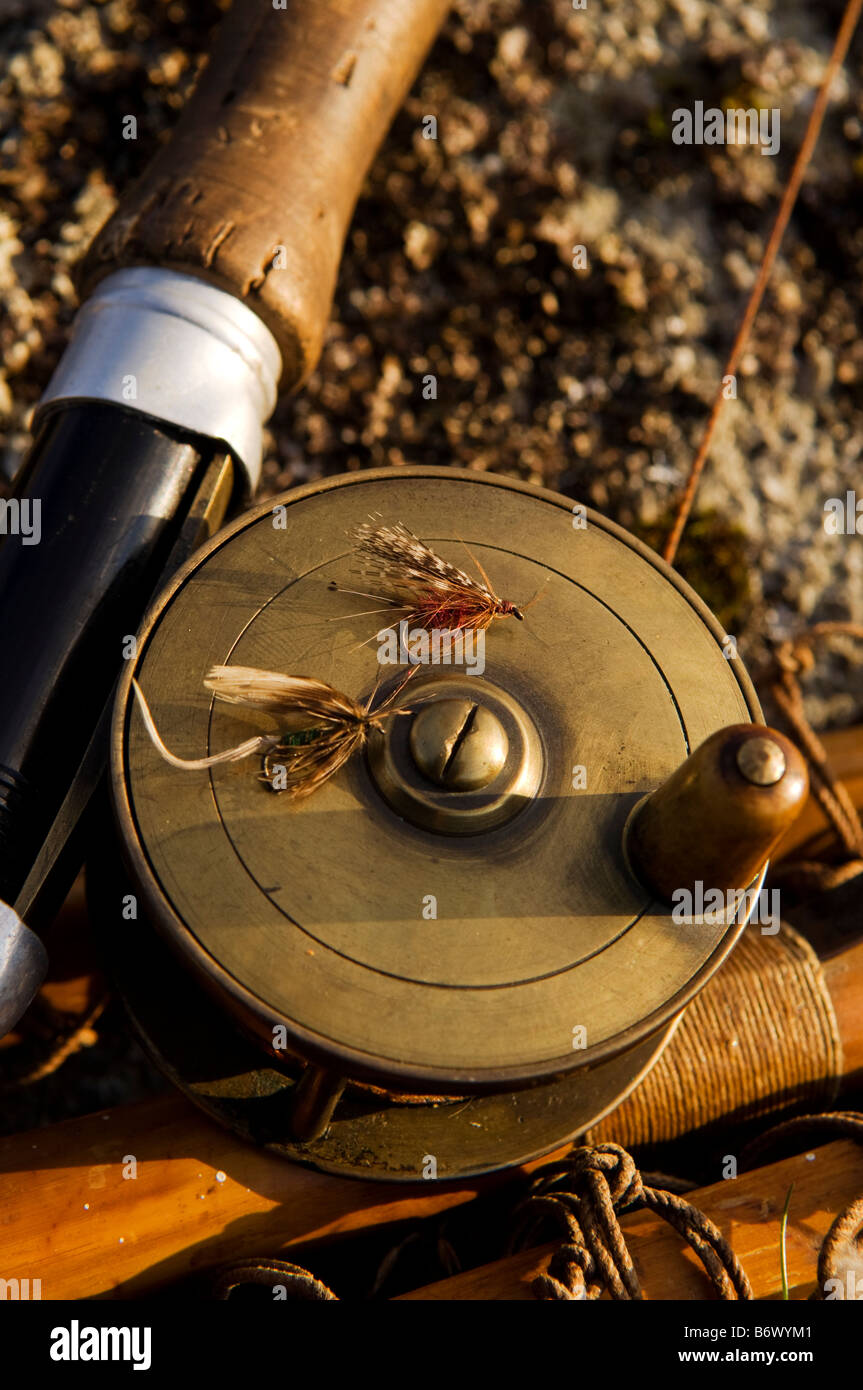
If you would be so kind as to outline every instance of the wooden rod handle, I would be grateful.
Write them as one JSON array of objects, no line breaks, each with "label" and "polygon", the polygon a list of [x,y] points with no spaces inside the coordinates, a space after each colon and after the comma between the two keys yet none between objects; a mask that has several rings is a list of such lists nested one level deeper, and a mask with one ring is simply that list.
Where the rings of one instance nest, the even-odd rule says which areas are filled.
[{"label": "wooden rod handle", "polygon": [[743,1120],[761,1116],[765,1128],[781,1119],[791,1106],[805,1105],[809,1111],[829,1109],[835,1095],[858,1081],[863,1031],[860,1020],[863,1009],[863,943],[854,943],[828,962],[820,960],[805,940],[783,923],[780,935],[764,936],[750,925],[726,962],[687,1007],[673,1036],[651,1070],[619,1105],[588,1132],[584,1142],[614,1141],[626,1147],[665,1143],[711,1126],[713,1136]]},{"label": "wooden rod handle", "polygon": [[824,976],[833,1006],[843,1050],[843,1077],[848,1085],[858,1083],[863,1075],[863,941],[859,941],[822,961]]},{"label": "wooden rod handle", "polygon": [[308,376],[318,360],[346,233],[366,173],[449,8],[450,0],[290,0],[283,9],[267,0],[237,0],[222,23],[210,60],[169,142],[126,195],[93,244],[82,266],[82,289],[85,294],[107,273],[130,264],[157,265],[199,275],[245,300],[267,323],[283,351],[283,389],[293,388]]}]

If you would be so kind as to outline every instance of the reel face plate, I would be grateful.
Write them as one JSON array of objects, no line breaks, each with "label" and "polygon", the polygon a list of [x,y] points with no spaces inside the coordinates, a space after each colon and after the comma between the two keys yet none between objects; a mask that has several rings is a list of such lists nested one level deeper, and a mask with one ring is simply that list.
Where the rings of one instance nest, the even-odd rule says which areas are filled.
[{"label": "reel face plate", "polygon": [[[723,657],[721,629],[695,595],[647,549],[595,513],[577,530],[568,499],[490,475],[407,468],[359,474],[296,490],[242,518],[179,575],[151,614],[118,700],[114,734],[114,796],[131,864],[149,913],[201,982],[231,1008],[243,1028],[272,1048],[274,1025],[286,1028],[289,1049],[328,1067],[394,1090],[479,1095],[552,1080],[659,1036],[730,949],[741,926],[680,926],[630,874],[620,846],[631,808],[719,727],[761,717],[741,662]],[[153,748],[129,697],[132,674],[139,680],[166,745],[181,758],[200,758],[279,726],[271,716],[215,700],[201,682],[212,665],[242,665],[318,677],[364,702],[382,677],[381,698],[404,677],[405,667],[378,665],[376,632],[404,615],[339,590],[375,588],[358,576],[346,533],[377,512],[387,524],[403,523],[446,559],[476,574],[467,545],[500,595],[526,607],[524,622],[497,619],[486,634],[483,674],[441,665],[420,668],[395,701],[403,709],[470,688],[514,702],[538,736],[539,786],[504,823],[473,834],[441,833],[401,817],[381,792],[368,758],[360,755],[296,807],[259,781],[255,758],[197,773],[171,768]],[[583,768],[586,787],[573,786],[575,768]]]}]

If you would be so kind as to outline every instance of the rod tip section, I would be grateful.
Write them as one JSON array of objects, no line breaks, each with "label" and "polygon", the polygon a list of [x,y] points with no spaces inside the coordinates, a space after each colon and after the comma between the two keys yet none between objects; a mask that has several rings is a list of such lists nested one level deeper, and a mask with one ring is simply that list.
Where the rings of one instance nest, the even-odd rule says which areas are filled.
[{"label": "rod tip section", "polygon": [[752,882],[805,804],[810,786],[804,758],[792,742],[778,731],[761,725],[743,724],[722,728],[700,745],[675,772],[637,807],[626,830],[626,853],[636,874],[662,901],[671,902],[680,890],[694,891],[699,882],[704,889],[743,889]]}]

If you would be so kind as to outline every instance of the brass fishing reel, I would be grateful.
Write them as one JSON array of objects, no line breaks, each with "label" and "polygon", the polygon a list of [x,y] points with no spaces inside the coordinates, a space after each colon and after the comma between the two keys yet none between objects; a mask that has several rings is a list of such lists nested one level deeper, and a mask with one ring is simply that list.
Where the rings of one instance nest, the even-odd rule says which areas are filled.
[{"label": "brass fishing reel", "polygon": [[[618,1104],[656,1060],[684,1007],[720,964],[743,927],[748,909],[682,924],[633,867],[633,814],[648,845],[656,829],[638,811],[706,739],[730,725],[756,771],[743,795],[772,795],[753,735],[761,714],[751,682],[704,603],[655,554],[614,524],[554,493],[491,475],[425,467],[356,473],[296,489],[246,514],[197,554],[151,609],[118,694],[112,737],[112,786],[126,869],[102,895],[106,945],[133,1020],[156,1061],[203,1108],[256,1142],[329,1171],[392,1180],[463,1176],[526,1160],[576,1136]],[[167,747],[182,758],[201,759],[262,732],[267,715],[215,699],[202,680],[212,666],[242,666],[316,677],[362,701],[391,696],[395,715],[369,734],[368,746],[307,798],[291,805],[261,779],[260,758],[190,772],[168,764],[154,747],[131,693],[137,679]],[[417,664],[381,664],[379,630],[399,627],[358,576],[347,534],[371,515],[402,524],[453,565],[485,571],[496,592],[517,604],[525,620],[495,619],[483,635],[481,659]],[[801,796],[799,771],[785,767],[786,800]]]}]

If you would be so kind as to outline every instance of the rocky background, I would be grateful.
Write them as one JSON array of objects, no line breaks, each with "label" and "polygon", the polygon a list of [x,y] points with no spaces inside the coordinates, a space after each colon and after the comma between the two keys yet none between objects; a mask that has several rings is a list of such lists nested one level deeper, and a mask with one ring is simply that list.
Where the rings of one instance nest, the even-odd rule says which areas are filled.
[{"label": "rocky background", "polygon": [[[367,182],[345,253],[329,338],[319,369],[302,395],[282,403],[269,431],[265,480],[272,491],[345,469],[413,462],[487,468],[564,490],[658,543],[687,471],[842,13],[836,0],[815,7],[803,0],[586,0],[579,11],[567,0],[460,0]],[[863,348],[858,329],[863,280],[863,132],[863,36],[857,35],[739,375],[739,399],[727,405],[679,566],[709,602],[757,669],[765,640],[824,618],[863,617],[863,541],[824,533],[824,501],[863,484],[860,456]],[[63,347],[76,303],[75,266],[121,191],[167,137],[206,53],[220,7],[211,0],[0,0],[0,295],[0,417],[5,473],[12,474],[26,445],[28,418]],[[775,158],[752,146],[682,146],[671,142],[672,112],[695,103],[781,110],[781,145]],[[812,686],[810,713],[820,725],[859,718],[863,683],[841,644]],[[438,377],[438,400],[423,401],[420,378],[429,371]],[[422,116],[437,116],[438,140],[422,139]],[[126,114],[138,117],[137,141],[120,136]],[[572,269],[574,245],[586,246],[587,268]]]},{"label": "rocky background", "polygon": [[[302,394],[281,404],[267,434],[266,488],[272,491],[348,469],[408,462],[488,469],[567,491],[659,545],[689,467],[841,16],[839,0],[584,0],[456,0],[452,16],[372,170],[347,244],[329,336],[319,368]],[[678,565],[720,617],[757,673],[768,638],[792,635],[816,620],[863,618],[863,536],[826,535],[823,503],[856,487],[862,499],[863,349],[859,329],[863,276],[863,38],[855,39],[741,369],[738,400],[728,402]],[[75,266],[122,191],[168,135],[205,56],[220,5],[203,0],[0,0],[0,447],[4,474],[11,479],[26,449],[29,417],[63,348],[76,305]],[[677,146],[671,141],[672,112],[697,100],[711,106],[780,108],[781,148],[774,158],[751,146]],[[820,728],[863,720],[863,672],[852,647],[839,642],[807,684],[809,715]],[[119,1098],[138,1084],[137,1059],[125,1075],[117,1052],[102,1056],[113,1090],[78,1091],[68,1103],[78,1111]],[[420,378],[438,376],[438,400],[423,401]],[[122,139],[123,116],[137,116],[138,140]],[[422,117],[437,117],[438,139],[422,139]],[[575,245],[586,247],[586,267],[571,266]],[[34,1123],[38,1106],[16,1117]]]}]

